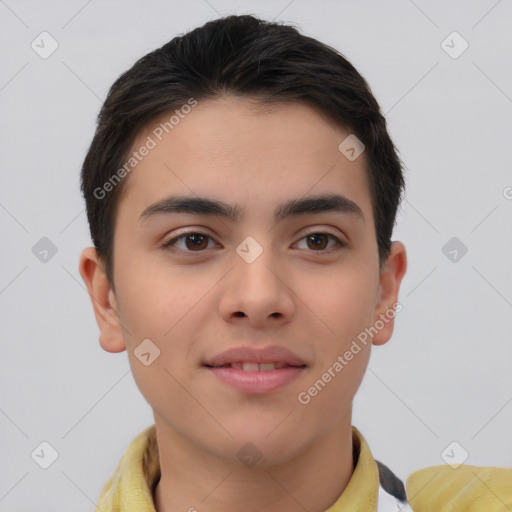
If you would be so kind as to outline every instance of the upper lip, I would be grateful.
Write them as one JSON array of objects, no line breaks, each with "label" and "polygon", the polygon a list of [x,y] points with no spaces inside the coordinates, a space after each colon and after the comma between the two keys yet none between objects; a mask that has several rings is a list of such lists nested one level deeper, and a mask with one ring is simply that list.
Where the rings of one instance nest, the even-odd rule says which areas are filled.
[{"label": "upper lip", "polygon": [[275,363],[286,364],[292,366],[305,366],[305,362],[288,349],[280,346],[269,346],[264,348],[258,349],[246,346],[242,346],[229,349],[215,356],[204,363],[207,366],[221,366],[233,363]]}]

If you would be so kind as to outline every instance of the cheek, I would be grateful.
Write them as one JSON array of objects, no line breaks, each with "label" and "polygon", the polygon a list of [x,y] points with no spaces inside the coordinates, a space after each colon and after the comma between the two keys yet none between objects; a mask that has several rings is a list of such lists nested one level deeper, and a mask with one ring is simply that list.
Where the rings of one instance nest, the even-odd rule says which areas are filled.
[{"label": "cheek", "polygon": [[313,431],[317,434],[328,432],[341,421],[350,417],[353,399],[362,381],[368,364],[370,353],[370,346],[361,345],[359,349],[350,352],[350,361],[345,357],[347,351],[341,350],[331,355],[328,362],[320,368],[316,369],[315,373],[300,391],[298,398],[303,418],[302,423],[302,429]]},{"label": "cheek", "polygon": [[[171,273],[159,263],[144,264],[141,257],[138,264],[134,258],[124,262],[118,267],[117,288],[121,320],[132,372],[142,394],[148,399],[161,389],[171,389],[174,385],[173,376],[182,381],[183,374],[183,362],[187,360],[190,347],[197,336],[197,331],[202,322],[196,318],[204,308],[203,301],[199,302],[208,289],[195,279],[191,281],[190,274],[176,269]],[[149,360],[153,362],[147,366],[143,363]],[[179,392],[179,386],[173,391]]]},{"label": "cheek", "polygon": [[[331,352],[335,346],[338,351],[348,344],[370,325],[373,319],[373,314],[375,306],[375,290],[377,285],[375,279],[370,273],[349,271],[342,270],[338,273],[334,272],[326,279],[317,281],[314,287],[309,285],[305,286],[299,296],[309,298],[303,302],[309,307],[308,316],[312,317],[323,334],[319,335],[319,339],[324,339]],[[306,296],[306,289],[310,290]]]},{"label": "cheek", "polygon": [[160,339],[170,335],[177,321],[193,308],[195,297],[193,287],[189,276],[178,268],[171,274],[161,261],[154,261],[145,254],[135,254],[120,263],[118,267],[117,280],[117,292],[122,299],[120,306],[124,322],[130,332],[128,335],[135,343],[140,337]]}]

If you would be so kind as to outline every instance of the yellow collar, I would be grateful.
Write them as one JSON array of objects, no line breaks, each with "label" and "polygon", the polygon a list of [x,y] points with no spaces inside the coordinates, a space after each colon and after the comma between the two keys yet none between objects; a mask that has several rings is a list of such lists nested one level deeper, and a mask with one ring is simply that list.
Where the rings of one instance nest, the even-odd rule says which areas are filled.
[{"label": "yellow collar", "polygon": [[[131,442],[117,466],[113,475],[108,479],[101,492],[98,503],[98,509],[107,512],[156,512],[153,499],[153,493],[160,476],[159,456],[155,424],[144,430]],[[377,508],[379,481],[378,467],[363,436],[356,428],[352,426],[352,434],[355,460],[357,460],[355,469],[349,482],[343,493],[337,500],[326,512],[340,512],[348,510],[356,510],[360,512],[376,512]]]},{"label": "yellow collar", "polygon": [[352,434],[354,450],[354,456],[357,463],[347,486],[336,502],[328,509],[324,512],[340,512],[350,510],[361,512],[376,512],[377,508],[379,484],[379,478],[378,467],[362,434],[352,425]]}]

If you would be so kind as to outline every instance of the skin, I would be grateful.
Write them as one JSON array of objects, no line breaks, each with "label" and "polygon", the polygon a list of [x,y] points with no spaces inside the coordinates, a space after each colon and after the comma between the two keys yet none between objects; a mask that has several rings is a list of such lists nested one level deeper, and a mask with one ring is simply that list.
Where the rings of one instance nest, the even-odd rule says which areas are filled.
[{"label": "skin", "polygon": [[[263,108],[248,100],[229,96],[201,102],[131,171],[118,207],[114,241],[114,293],[93,247],[83,250],[79,270],[90,294],[100,333],[100,344],[107,352],[127,351],[135,381],[154,412],[162,474],[154,496],[157,512],[196,508],[202,512],[225,510],[276,511],[324,511],[340,497],[353,472],[351,425],[352,402],[367,367],[372,345],[382,345],[392,337],[393,319],[305,406],[298,402],[298,393],[308,390],[366,328],[371,326],[397,301],[400,284],[407,268],[405,245],[393,241],[391,254],[380,270],[364,154],[350,162],[337,148],[349,133],[306,104],[284,103]],[[245,344],[256,347],[279,345],[289,348],[308,364],[296,380],[267,395],[249,395],[230,387],[201,366],[203,361],[227,349]],[[239,205],[245,215],[237,222],[207,215],[169,214],[140,223],[139,216],[146,207],[170,195],[204,196]],[[331,193],[343,194],[359,205],[365,219],[332,211],[274,221],[273,210],[286,200]],[[159,245],[188,230],[209,235],[199,251],[182,239],[176,243],[176,253]],[[134,355],[135,348],[147,337],[162,351],[152,365],[144,366]],[[237,246],[251,235],[264,250],[250,265],[236,253]],[[257,447],[262,457],[254,467],[245,467],[236,454],[248,441]],[[328,251],[338,245],[332,238],[320,238],[318,250],[305,235],[327,232],[334,234],[345,244],[338,252]],[[142,131],[133,147],[140,147],[159,119]]]}]

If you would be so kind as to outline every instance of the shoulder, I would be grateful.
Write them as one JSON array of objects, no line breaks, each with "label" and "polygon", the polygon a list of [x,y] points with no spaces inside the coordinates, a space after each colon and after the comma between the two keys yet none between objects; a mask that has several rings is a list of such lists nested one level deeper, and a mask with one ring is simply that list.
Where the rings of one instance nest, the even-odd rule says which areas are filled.
[{"label": "shoulder", "polygon": [[447,465],[439,465],[425,468],[415,471],[407,478],[406,485],[407,496],[413,512],[420,512],[434,510],[441,512],[469,511],[476,512],[496,512],[506,510],[512,510],[512,470],[504,468],[461,465],[455,469]]},{"label": "shoulder", "polygon": [[376,461],[379,472],[379,483],[378,512],[429,512],[434,510],[438,512],[501,512],[505,510],[512,510],[512,469],[492,467],[482,467],[462,465],[455,469],[448,465],[432,466],[415,471],[407,479],[405,488],[400,479],[386,466],[380,462]]}]

